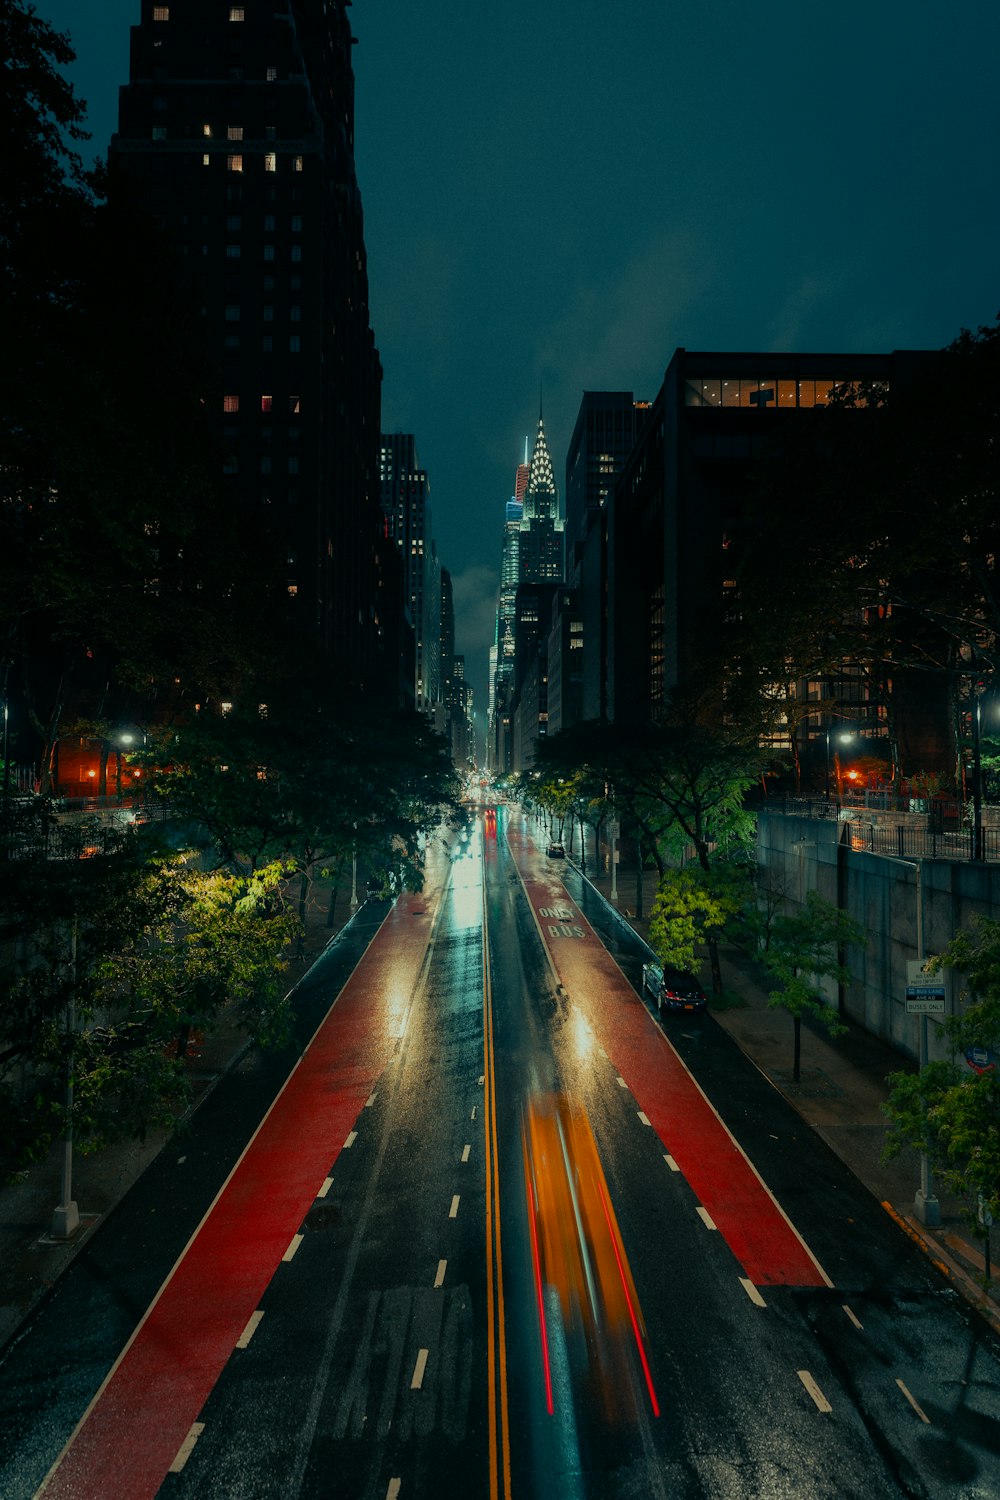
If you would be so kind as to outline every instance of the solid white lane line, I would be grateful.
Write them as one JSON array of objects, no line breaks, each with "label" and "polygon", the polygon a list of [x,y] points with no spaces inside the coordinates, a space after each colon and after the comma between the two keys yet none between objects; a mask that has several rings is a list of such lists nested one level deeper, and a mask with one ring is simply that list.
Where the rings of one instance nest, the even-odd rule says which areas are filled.
[{"label": "solid white lane line", "polygon": [[679,1166],[670,1154],[664,1153],[664,1159],[672,1172],[678,1173],[680,1170]]},{"label": "solid white lane line", "polygon": [[349,1149],[353,1144],[357,1138],[357,1131],[352,1130],[348,1135],[344,1142],[343,1149]]},{"label": "solid white lane line", "polygon": [[626,1082],[622,1076],[618,1075],[616,1080],[618,1084],[621,1088],[626,1089],[628,1086]]},{"label": "solid white lane line", "polygon": [[181,1473],[193,1449],[198,1438],[204,1429],[204,1423],[194,1422],[191,1427],[172,1463],[168,1472],[173,1473]]},{"label": "solid white lane line", "polygon": [[398,1476],[390,1479],[386,1494],[385,1500],[398,1500],[401,1488],[401,1480]]},{"label": "solid white lane line", "polygon": [[711,1230],[716,1230],[717,1227],[707,1210],[703,1206],[699,1205],[696,1211],[703,1221],[706,1227]]},{"label": "solid white lane line", "polygon": [[466,1144],[463,1149],[461,1160],[464,1163],[468,1162],[471,1149],[471,1144]]},{"label": "solid white lane line", "polygon": [[896,1383],[916,1413],[924,1423],[931,1425],[930,1420],[901,1379],[897,1378]]},{"label": "solid white lane line", "polygon": [[814,1401],[819,1411],[825,1413],[832,1412],[832,1407],[809,1372],[805,1370],[798,1370],[797,1374],[808,1392]]},{"label": "solid white lane line", "polygon": [[370,1095],[366,1101],[365,1105],[366,1109],[372,1107],[375,1101],[376,1097],[376,1093],[374,1090]]},{"label": "solid white lane line", "polygon": [[243,1349],[247,1348],[252,1338],[264,1315],[263,1310],[256,1310],[250,1317],[235,1347],[239,1349]]},{"label": "solid white lane line", "polygon": [[637,1111],[640,1122],[647,1127],[651,1127],[651,1122],[643,1110]]},{"label": "solid white lane line", "polygon": [[413,1374],[411,1380],[411,1384],[410,1388],[414,1390],[421,1388],[428,1357],[430,1351],[425,1348],[421,1348],[418,1352]]},{"label": "solid white lane line", "polygon": [[333,1181],[332,1177],[327,1177],[324,1181],[319,1190],[317,1196],[320,1199],[325,1198],[329,1191]]},{"label": "solid white lane line", "polygon": [[843,1304],[843,1310],[851,1322],[858,1330],[862,1330],[863,1326],[854,1312],[847,1304]]},{"label": "solid white lane line", "polygon": [[762,1307],[766,1307],[766,1302],[755,1285],[747,1278],[740,1277],[739,1280],[752,1303],[757,1306]]},{"label": "solid white lane line", "polygon": [[302,1241],[303,1237],[301,1233],[297,1233],[292,1239],[282,1258],[283,1262],[290,1262],[293,1258]]},{"label": "solid white lane line", "polygon": [[437,1270],[433,1285],[436,1289],[442,1286],[445,1278],[447,1264],[447,1260],[443,1259],[438,1261]]},{"label": "solid white lane line", "polygon": [[454,1195],[452,1199],[449,1214],[449,1218],[456,1218],[461,1195]]}]

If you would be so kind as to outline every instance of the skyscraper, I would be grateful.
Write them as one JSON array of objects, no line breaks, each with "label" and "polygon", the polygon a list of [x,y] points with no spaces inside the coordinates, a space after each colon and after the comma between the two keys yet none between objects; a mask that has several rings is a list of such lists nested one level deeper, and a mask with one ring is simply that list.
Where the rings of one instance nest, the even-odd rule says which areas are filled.
[{"label": "skyscraper", "polygon": [[367,686],[375,664],[377,462],[381,370],[370,325],[362,212],[354,165],[352,41],[345,0],[314,6],[299,0],[271,0],[267,6],[205,5],[202,0],[142,1],[140,23],[132,28],[129,82],[120,92],[119,130],[111,142],[111,172],[131,198],[147,207],[173,242],[183,274],[217,355],[222,387],[219,421],[226,448],[225,473],[247,507],[266,507],[283,552],[284,582],[293,622],[332,655],[348,679]]},{"label": "skyscraper", "polygon": [[552,462],[545,437],[543,416],[540,412],[533,452],[524,496],[520,544],[520,581],[525,582],[560,582],[563,577],[563,544],[564,524],[559,514],[559,506]]},{"label": "skyscraper", "polygon": [[433,540],[429,482],[426,471],[419,466],[413,434],[382,434],[380,446],[380,499],[388,534],[395,542],[403,562],[405,576],[404,589],[415,634],[415,705],[418,710],[430,710],[441,697],[441,592],[440,569]]},{"label": "skyscraper", "polygon": [[491,766],[500,772],[530,762],[531,747],[545,723],[545,667],[539,671],[531,710],[518,718],[518,735],[512,738],[513,716],[517,710],[522,674],[535,659],[537,642],[548,637],[552,592],[563,578],[563,528],[553,468],[540,411],[531,463],[518,465],[515,476],[515,496],[507,504],[501,556],[501,581],[494,646],[490,659],[494,670],[491,698],[488,756]]}]

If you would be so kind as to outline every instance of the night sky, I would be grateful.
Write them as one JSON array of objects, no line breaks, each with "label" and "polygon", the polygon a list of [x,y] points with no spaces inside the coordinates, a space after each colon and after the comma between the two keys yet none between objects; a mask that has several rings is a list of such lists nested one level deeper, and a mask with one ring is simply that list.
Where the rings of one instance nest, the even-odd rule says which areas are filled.
[{"label": "night sky", "polygon": [[[583,388],[629,388],[652,399],[675,348],[845,351],[942,346],[964,327],[991,322],[1000,310],[1000,131],[995,72],[1000,48],[1000,4],[983,0],[950,7],[926,0],[804,5],[782,0],[628,6],[604,0],[430,0],[355,0],[356,154],[365,214],[373,325],[384,365],[383,430],[412,431],[429,476],[438,555],[454,576],[459,651],[466,651],[482,723],[505,501],[543,390],[547,431],[561,491],[566,450]],[[91,108],[92,154],[103,153],[116,122],[117,85],[127,79],[129,25],[139,20],[139,0],[35,0],[38,12],[71,34],[79,59],[70,77]]]}]

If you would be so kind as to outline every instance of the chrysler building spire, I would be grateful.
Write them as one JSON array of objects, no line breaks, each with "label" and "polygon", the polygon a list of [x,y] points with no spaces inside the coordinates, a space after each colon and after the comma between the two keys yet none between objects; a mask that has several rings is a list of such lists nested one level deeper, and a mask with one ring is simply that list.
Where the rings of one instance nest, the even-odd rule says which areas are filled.
[{"label": "chrysler building spire", "polygon": [[553,467],[545,436],[543,418],[540,412],[538,426],[525,495],[524,516],[525,521],[535,518],[557,518],[558,506]]}]

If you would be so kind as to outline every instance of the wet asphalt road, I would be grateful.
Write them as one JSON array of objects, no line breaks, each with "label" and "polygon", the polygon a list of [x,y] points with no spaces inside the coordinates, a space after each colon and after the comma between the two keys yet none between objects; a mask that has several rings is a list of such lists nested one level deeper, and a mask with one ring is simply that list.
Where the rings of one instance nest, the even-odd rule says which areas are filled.
[{"label": "wet asphalt road", "polygon": [[[560,993],[502,834],[481,840],[453,860],[396,1050],[305,1221],[294,1257],[274,1269],[252,1337],[233,1353],[199,1416],[200,1434],[181,1470],[163,1478],[162,1496],[264,1497],[341,1496],[367,1500],[438,1496],[709,1497],[713,1500],[880,1500],[890,1496],[995,1497],[1000,1493],[1000,1349],[996,1339],[709,1017],[665,1020],[670,1041],[830,1279],[832,1287],[751,1286],[723,1236],[707,1225],[684,1175],[673,1170],[587,1020],[600,1012],[601,995]],[[28,1500],[191,1235],[295,1059],[251,1054],[216,1089],[84,1249],[0,1362],[0,1496]],[[634,1287],[643,1337],[564,1307],[539,1274],[522,1131],[529,1099],[570,1097],[589,1120]],[[300,985],[301,1036],[307,1038],[361,954],[382,911],[368,911]],[[570,899],[603,930],[623,970],[637,982],[642,952],[571,870],[559,870]]]}]

